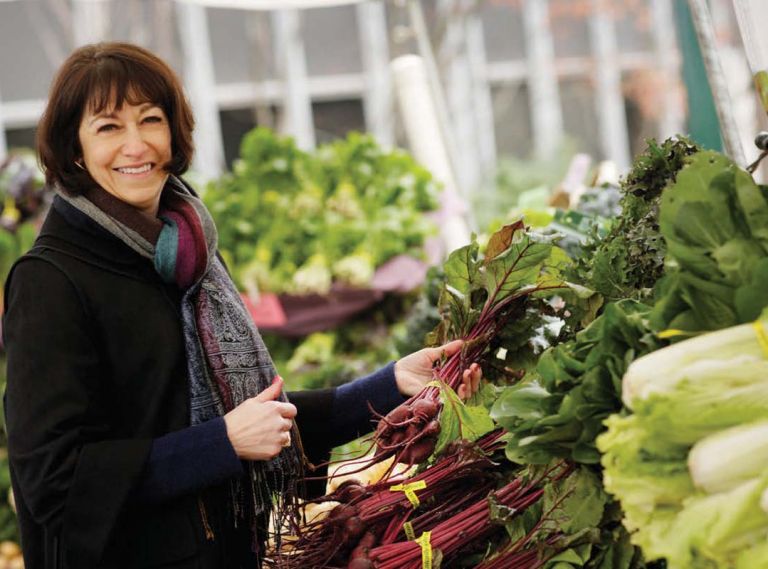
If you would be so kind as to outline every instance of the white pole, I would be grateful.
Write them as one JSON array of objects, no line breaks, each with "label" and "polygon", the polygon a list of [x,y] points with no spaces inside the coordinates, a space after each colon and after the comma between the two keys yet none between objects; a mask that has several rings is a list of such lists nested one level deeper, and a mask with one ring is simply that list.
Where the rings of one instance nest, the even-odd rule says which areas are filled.
[{"label": "white pole", "polygon": [[370,2],[357,4],[358,29],[360,38],[363,69],[366,79],[364,98],[364,111],[367,131],[371,133],[382,146],[391,147],[394,143],[394,127],[392,119],[393,105],[392,88],[389,67],[389,53],[385,7],[382,1],[376,0]]},{"label": "white pole", "polygon": [[425,20],[421,3],[417,0],[408,0],[409,16],[416,39],[419,51],[423,59],[420,59],[422,68],[431,90],[433,111],[445,150],[447,161],[447,166],[452,172],[451,177],[454,181],[454,188],[459,195],[464,195],[464,189],[457,185],[455,181],[456,177],[455,167],[458,153],[455,142],[452,125],[448,112],[448,107],[438,71]]},{"label": "white pole", "polygon": [[496,170],[496,149],[495,126],[491,91],[488,79],[483,23],[478,11],[474,10],[467,17],[467,54],[470,63],[471,81],[473,92],[472,96],[477,128],[475,135],[477,140],[483,183],[492,178]]},{"label": "white pole", "polygon": [[473,104],[472,76],[467,51],[463,9],[461,0],[444,0],[438,7],[440,15],[446,23],[446,29],[441,50],[443,54],[441,58],[445,65],[445,83],[453,135],[457,152],[453,155],[456,175],[459,185],[467,195],[479,189],[482,178],[476,134],[478,129],[475,119]]},{"label": "white pole", "polygon": [[440,228],[444,251],[451,251],[467,244],[470,239],[470,233],[465,219],[466,207],[458,193],[434,99],[425,65],[421,57],[414,55],[406,55],[392,61],[392,68],[396,94],[412,154],[443,186]]},{"label": "white pole", "polygon": [[77,46],[88,44],[101,41],[108,37],[109,23],[109,0],[74,0],[72,13],[73,21],[74,38]]},{"label": "white pole", "polygon": [[525,0],[523,12],[528,69],[529,102],[531,110],[534,155],[540,159],[552,159],[560,148],[563,137],[563,120],[558,81],[555,65],[554,48],[554,41],[551,33],[548,0]]},{"label": "white pole", "polygon": [[688,0],[698,41],[702,54],[720,125],[721,134],[725,151],[737,164],[746,165],[746,160],[741,142],[735,117],[734,117],[730,95],[718,53],[712,22],[706,0]]},{"label": "white pole", "polygon": [[197,123],[194,135],[196,150],[194,168],[205,178],[215,178],[221,174],[224,164],[223,140],[217,103],[215,97],[215,83],[213,61],[210,44],[206,10],[204,6],[179,1],[177,6],[184,63],[184,75],[186,85]]},{"label": "white pole", "polygon": [[598,123],[600,148],[605,158],[613,161],[622,173],[630,167],[629,137],[624,102],[621,87],[621,75],[615,26],[610,14],[606,14],[606,3],[602,0],[592,0],[593,13],[590,19],[590,37],[595,61],[596,105],[596,112]]},{"label": "white pole", "polygon": [[307,81],[307,72],[305,51],[301,31],[301,15],[297,9],[279,10],[273,12],[277,68],[285,84],[285,104],[282,115],[282,126],[281,131],[294,137],[298,146],[307,151],[315,147],[315,136],[311,103]]},{"label": "white pole", "polygon": [[733,6],[736,16],[744,49],[753,74],[762,71],[768,71],[768,39],[762,31],[763,26],[768,19],[768,4],[763,0],[733,0]]},{"label": "white pole", "polygon": [[664,139],[684,131],[685,113],[682,104],[682,98],[677,87],[679,83],[680,57],[675,35],[673,6],[670,0],[651,0],[651,6],[653,27],[654,51],[661,71],[663,83],[662,88],[663,107],[659,127],[658,137]]}]

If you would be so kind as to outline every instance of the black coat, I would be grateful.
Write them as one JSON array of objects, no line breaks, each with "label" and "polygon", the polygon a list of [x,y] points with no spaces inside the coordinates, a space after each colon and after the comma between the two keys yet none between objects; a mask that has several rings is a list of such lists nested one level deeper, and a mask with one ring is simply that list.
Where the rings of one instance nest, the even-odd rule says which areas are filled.
[{"label": "black coat", "polygon": [[[227,484],[160,504],[143,504],[134,494],[154,438],[189,426],[188,388],[180,316],[180,290],[162,283],[151,263],[86,219],[74,223],[52,208],[32,252],[18,261],[6,283],[4,336],[8,359],[8,381],[5,402],[11,472],[27,569],[149,568],[220,569],[244,566],[244,535],[219,535],[212,541],[205,538],[199,504],[204,499],[210,524],[217,527],[226,514],[216,505],[227,499]],[[313,461],[321,461],[345,434],[328,432],[334,392],[328,390],[289,394],[299,410],[297,420],[306,452]]]}]

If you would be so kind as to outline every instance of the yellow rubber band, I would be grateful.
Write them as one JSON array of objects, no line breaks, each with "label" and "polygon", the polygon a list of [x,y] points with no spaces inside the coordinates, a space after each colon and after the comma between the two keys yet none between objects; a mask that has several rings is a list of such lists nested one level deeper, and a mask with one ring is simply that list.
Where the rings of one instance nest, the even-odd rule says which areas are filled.
[{"label": "yellow rubber band", "polygon": [[753,329],[754,329],[756,334],[757,340],[763,351],[764,355],[768,356],[768,334],[762,321],[756,321],[752,323]]},{"label": "yellow rubber band", "polygon": [[658,338],[662,339],[666,339],[682,335],[686,335],[690,333],[677,329],[668,329],[658,333]]},{"label": "yellow rubber band", "polygon": [[432,557],[431,536],[431,532],[425,531],[415,542],[420,545],[422,556],[422,569],[432,569]]},{"label": "yellow rubber band", "polygon": [[389,488],[390,491],[403,491],[414,508],[417,508],[420,504],[419,499],[414,490],[421,490],[426,488],[427,486],[426,482],[422,480],[417,482],[394,485]]},{"label": "yellow rubber band", "polygon": [[415,539],[415,535],[413,527],[411,522],[405,522],[403,525],[403,529],[405,533],[407,541],[414,541]]}]

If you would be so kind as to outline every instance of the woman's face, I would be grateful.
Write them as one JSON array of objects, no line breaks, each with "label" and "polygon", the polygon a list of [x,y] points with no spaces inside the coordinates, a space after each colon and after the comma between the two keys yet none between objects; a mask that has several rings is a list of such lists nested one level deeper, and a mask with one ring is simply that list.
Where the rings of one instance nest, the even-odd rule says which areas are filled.
[{"label": "woman's face", "polygon": [[80,124],[79,133],[84,165],[93,179],[106,191],[126,203],[152,216],[157,214],[160,195],[168,175],[163,166],[171,160],[171,135],[168,120],[163,110],[152,103],[133,105],[126,101],[120,111],[109,107],[97,114],[87,109]]}]

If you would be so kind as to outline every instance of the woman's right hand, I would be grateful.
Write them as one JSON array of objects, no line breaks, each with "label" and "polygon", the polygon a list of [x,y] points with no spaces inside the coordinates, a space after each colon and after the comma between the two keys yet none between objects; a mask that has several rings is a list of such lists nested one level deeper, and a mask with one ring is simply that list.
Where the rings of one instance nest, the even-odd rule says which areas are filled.
[{"label": "woman's right hand", "polygon": [[228,437],[238,457],[247,460],[268,460],[278,455],[282,449],[290,444],[290,432],[297,409],[293,404],[276,401],[282,391],[283,383],[282,378],[277,377],[272,385],[256,396],[245,401],[224,416]]}]

